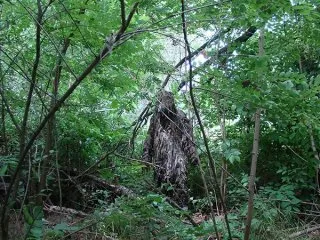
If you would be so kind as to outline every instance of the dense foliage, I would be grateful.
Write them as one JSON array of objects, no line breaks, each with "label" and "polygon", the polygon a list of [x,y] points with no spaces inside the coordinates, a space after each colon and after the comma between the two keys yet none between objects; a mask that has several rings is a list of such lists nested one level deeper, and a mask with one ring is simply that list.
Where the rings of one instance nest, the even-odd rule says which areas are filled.
[{"label": "dense foliage", "polygon": [[[0,177],[1,227],[2,239],[58,239],[70,237],[74,239],[210,239],[215,237],[229,240],[228,226],[234,239],[242,239],[247,215],[248,186],[257,110],[261,111],[260,137],[255,185],[254,213],[251,225],[251,239],[284,239],[304,226],[319,225],[319,204],[320,78],[320,3],[316,0],[224,1],[114,0],[2,0],[0,20]],[[170,183],[159,185],[154,183],[152,164],[140,161],[150,117],[157,102],[157,95],[161,88],[173,92],[177,106],[193,121],[196,147],[201,161],[200,166],[188,166],[188,183],[190,199],[187,208],[183,208],[163,194],[174,190]],[[296,237],[307,238],[317,232],[311,231]],[[195,107],[190,92],[190,80],[195,100]],[[195,110],[200,113],[200,120],[195,117]],[[203,124],[206,137],[200,129]],[[210,161],[210,154],[214,159],[214,165]],[[228,213],[227,224],[224,217]],[[188,37],[183,35],[185,29]]]}]

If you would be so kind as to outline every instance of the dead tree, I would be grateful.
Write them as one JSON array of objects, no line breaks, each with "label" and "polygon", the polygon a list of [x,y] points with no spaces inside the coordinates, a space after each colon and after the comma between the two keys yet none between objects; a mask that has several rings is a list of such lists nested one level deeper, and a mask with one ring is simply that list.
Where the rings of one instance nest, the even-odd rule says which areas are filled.
[{"label": "dead tree", "polygon": [[195,165],[199,163],[199,160],[193,140],[193,129],[191,124],[185,113],[177,109],[174,102],[173,93],[162,90],[158,95],[154,114],[150,122],[147,139],[145,140],[143,152],[143,160],[155,164],[155,175],[158,185],[169,184],[165,186],[171,186],[170,190],[166,189],[166,194],[168,195],[181,206],[186,206],[188,202],[187,173],[187,165],[188,161]]}]

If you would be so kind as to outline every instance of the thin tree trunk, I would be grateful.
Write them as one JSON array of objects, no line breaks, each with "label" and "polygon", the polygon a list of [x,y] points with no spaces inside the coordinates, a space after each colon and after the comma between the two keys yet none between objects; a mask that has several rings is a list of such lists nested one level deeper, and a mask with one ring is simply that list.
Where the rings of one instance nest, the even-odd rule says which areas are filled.
[{"label": "thin tree trunk", "polygon": [[8,146],[6,130],[5,117],[5,105],[3,99],[1,102],[1,122],[2,120],[1,125],[2,123],[1,130],[2,136],[0,137],[2,137],[1,141],[3,141],[3,149],[1,149],[1,154],[6,155],[8,154]]},{"label": "thin tree trunk", "polygon": [[[219,187],[218,184],[218,179],[215,170],[215,164],[212,156],[210,151],[208,142],[204,127],[202,123],[198,109],[197,109],[195,100],[193,92],[193,67],[191,62],[191,58],[188,59],[189,71],[189,80],[190,96],[192,104],[203,138],[204,143],[209,160],[209,164],[212,170],[213,174],[213,178],[216,188],[216,192],[220,200],[223,207],[223,211],[225,219],[225,221],[228,233],[228,238],[231,240],[232,236],[228,219],[228,215],[227,211],[226,206],[221,196],[221,192]],[[182,27],[184,38],[185,43],[187,47],[188,52],[188,56],[191,56],[191,52],[190,45],[188,39],[186,22],[185,15],[185,5],[184,0],[181,0],[181,4],[182,8],[181,9]],[[220,238],[218,233],[217,232],[218,239]]]},{"label": "thin tree trunk", "polygon": [[254,188],[256,173],[258,155],[259,147],[260,124],[260,119],[261,109],[258,109],[255,114],[255,124],[254,137],[252,154],[252,158],[250,174],[249,185],[249,195],[248,206],[247,219],[246,223],[244,240],[249,240],[251,226],[251,222],[253,217],[254,203]]},{"label": "thin tree trunk", "polygon": [[[19,153],[20,158],[25,158],[24,153],[25,148],[26,144],[27,130],[27,126],[33,93],[35,87],[37,75],[38,65],[39,67],[40,56],[41,34],[42,10],[41,1],[39,0],[37,2],[38,9],[37,16],[37,21],[35,22],[36,28],[36,36],[35,40],[36,44],[36,53],[32,71],[31,75],[31,80],[25,108],[22,123],[20,135],[19,146],[20,146]],[[3,240],[8,239],[8,215],[2,212],[1,226],[2,232],[2,236]],[[13,185],[12,198],[14,202],[15,197],[16,198],[18,190],[20,177],[20,171],[14,180]]]},{"label": "thin tree trunk", "polygon": [[[221,176],[221,180],[220,185],[222,197],[223,201],[226,202],[226,193],[227,185],[226,181],[227,177],[227,166],[228,168],[227,162],[225,158],[223,158],[222,161]],[[226,141],[226,137],[225,120],[225,114],[223,109],[223,113],[221,121],[221,127],[222,139],[224,143]]]},{"label": "thin tree trunk", "polygon": [[318,191],[319,189],[319,169],[320,159],[319,154],[317,150],[315,142],[313,132],[312,127],[310,124],[309,129],[310,141],[312,149],[314,156],[317,161],[316,170],[316,184]]},{"label": "thin tree trunk", "polygon": [[[53,116],[49,119],[45,129],[45,149],[44,153],[45,157],[43,160],[42,164],[40,180],[38,190],[38,194],[45,190],[47,177],[49,171],[50,165],[53,161],[56,154],[53,154],[54,149],[56,152],[55,146],[56,141],[57,143],[56,134],[56,118],[54,113]],[[72,31],[67,38],[64,39],[62,48],[61,53],[58,54],[57,62],[54,68],[54,74],[55,72],[54,78],[52,82],[52,98],[50,104],[50,109],[54,107],[57,102],[61,75],[62,70],[62,66],[63,60],[70,46],[71,38],[75,35]],[[43,194],[40,194],[36,201],[40,204],[42,204],[42,198]],[[81,8],[78,15],[83,15],[87,9]],[[80,20],[74,21],[77,27],[80,22]],[[87,4],[88,0],[84,3]]]},{"label": "thin tree trunk", "polygon": [[[43,161],[42,166],[40,180],[38,193],[41,193],[46,187],[46,182],[50,164],[53,160],[53,156],[54,156],[52,152],[54,149],[55,142],[58,140],[55,137],[56,124],[55,113],[48,121],[46,128],[45,141],[45,151],[44,153],[45,157]],[[53,80],[53,86],[52,94],[53,96],[50,103],[50,109],[56,104],[58,96],[59,85],[62,68],[62,59],[65,55],[70,45],[70,38],[66,38],[64,42],[62,50],[58,57],[57,63],[55,67],[55,76]],[[37,200],[38,204],[42,204],[42,194],[40,194]]]},{"label": "thin tree trunk", "polygon": [[[1,149],[1,154],[6,155],[8,154],[8,145],[6,129],[6,125],[5,120],[6,116],[5,107],[5,101],[2,97],[1,99],[1,131],[3,144],[3,149]],[[4,80],[2,75],[3,75],[2,69],[2,65],[0,65],[0,75],[2,79],[1,83],[1,87],[3,90],[4,86]]]},{"label": "thin tree trunk", "polygon": [[[250,234],[251,224],[253,216],[254,208],[254,189],[256,174],[257,163],[259,151],[259,145],[260,127],[261,118],[260,120],[261,113],[261,109],[259,107],[256,111],[255,116],[255,124],[254,135],[252,153],[252,158],[250,174],[249,183],[249,189],[248,208],[246,225],[245,229],[244,240],[249,240]],[[259,40],[259,56],[263,56],[264,54],[264,37],[263,30],[261,30]]]},{"label": "thin tree trunk", "polygon": [[[6,130],[5,115],[5,101],[3,97],[1,97],[1,133],[0,137],[3,139],[0,139],[2,142],[3,140],[3,147],[0,148],[0,154],[7,155],[8,151],[8,147]],[[2,63],[0,63],[0,67],[1,89],[4,89],[4,77],[5,73],[3,73]]]}]

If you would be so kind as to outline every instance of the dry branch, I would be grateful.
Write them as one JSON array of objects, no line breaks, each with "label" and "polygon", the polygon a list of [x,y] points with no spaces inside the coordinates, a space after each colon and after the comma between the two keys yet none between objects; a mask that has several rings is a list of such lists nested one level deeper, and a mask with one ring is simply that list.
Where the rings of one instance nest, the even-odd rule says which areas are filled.
[{"label": "dry branch", "polygon": [[85,175],[88,177],[92,180],[103,186],[108,190],[114,192],[116,195],[121,196],[121,195],[123,196],[134,197],[135,195],[135,193],[131,190],[123,186],[119,185],[112,184],[105,180],[97,177],[93,175]]},{"label": "dry branch", "polygon": [[316,225],[316,226],[305,229],[306,230],[299,231],[290,235],[289,234],[289,239],[291,239],[304,235],[308,234],[312,232],[320,229],[320,225]]},{"label": "dry branch", "polygon": [[70,208],[63,207],[51,205],[47,205],[47,203],[44,207],[44,211],[51,212],[53,212],[62,214],[75,215],[82,217],[84,217],[88,216],[88,214],[81,211]]}]

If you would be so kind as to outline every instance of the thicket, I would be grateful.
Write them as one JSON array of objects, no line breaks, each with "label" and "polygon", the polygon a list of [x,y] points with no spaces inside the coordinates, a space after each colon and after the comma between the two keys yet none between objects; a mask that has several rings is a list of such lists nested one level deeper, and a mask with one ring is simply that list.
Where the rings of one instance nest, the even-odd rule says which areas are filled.
[{"label": "thicket", "polygon": [[[319,236],[319,151],[320,129],[319,121],[320,61],[320,4],[315,0],[242,1],[215,1],[93,0],[2,0],[0,4],[0,116],[0,167],[1,239],[216,239],[243,239],[248,211],[250,172],[257,113],[260,117],[258,157],[254,191],[254,208],[250,239],[308,239]],[[200,160],[199,166],[188,166],[189,203],[182,208],[163,193],[175,190],[171,183],[159,185],[155,183],[152,163],[144,163],[141,158],[149,120],[157,103],[157,94],[162,88],[172,92],[177,106],[186,113],[193,124],[194,140]],[[223,203],[229,219],[226,224]],[[210,154],[214,161],[214,167],[210,162]]]}]

